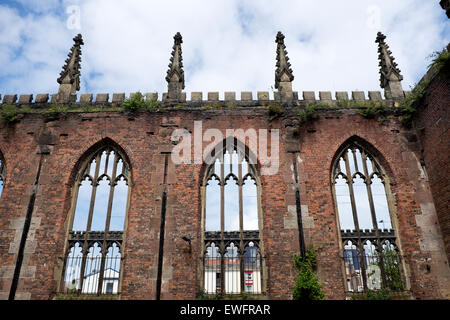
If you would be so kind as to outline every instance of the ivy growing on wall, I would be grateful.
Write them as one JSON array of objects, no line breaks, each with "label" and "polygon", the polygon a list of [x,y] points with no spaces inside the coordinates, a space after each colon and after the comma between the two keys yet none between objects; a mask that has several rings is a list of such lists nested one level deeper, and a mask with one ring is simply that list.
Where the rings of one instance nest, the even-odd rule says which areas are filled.
[{"label": "ivy growing on wall", "polygon": [[293,289],[293,300],[324,300],[324,294],[322,291],[322,286],[319,282],[315,272],[317,265],[317,256],[313,248],[311,247],[307,249],[304,258],[300,254],[294,255],[294,268],[297,270],[298,274],[297,278],[295,280],[295,285]]}]

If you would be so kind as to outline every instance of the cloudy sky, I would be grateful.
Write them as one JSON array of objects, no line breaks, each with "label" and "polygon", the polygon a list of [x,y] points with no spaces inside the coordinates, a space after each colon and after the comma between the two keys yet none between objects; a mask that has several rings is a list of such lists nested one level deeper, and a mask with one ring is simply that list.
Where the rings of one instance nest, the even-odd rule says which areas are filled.
[{"label": "cloudy sky", "polygon": [[55,93],[58,89],[57,79],[76,34],[82,33],[85,44],[83,48],[81,93],[148,92],[164,92],[167,88],[165,77],[173,43],[173,35],[178,31],[182,33],[186,92],[201,91],[219,91],[222,99],[224,91],[271,91],[274,84],[276,33],[281,30],[286,36],[285,41],[295,77],[292,88],[297,91],[325,91],[380,90],[379,83],[376,38],[377,31],[383,32],[404,77],[403,86],[405,90],[421,79],[430,61],[429,54],[443,48],[450,40],[450,23],[437,0],[389,0],[303,1],[229,0],[225,1],[205,0],[175,1],[109,0],[0,0],[0,94]]}]

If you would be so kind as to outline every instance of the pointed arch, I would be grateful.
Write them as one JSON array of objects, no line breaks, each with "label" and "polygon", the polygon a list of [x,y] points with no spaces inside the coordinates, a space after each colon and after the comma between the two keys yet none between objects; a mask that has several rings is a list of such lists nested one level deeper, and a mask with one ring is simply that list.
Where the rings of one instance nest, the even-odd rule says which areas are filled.
[{"label": "pointed arch", "polygon": [[382,165],[384,157],[370,144],[361,138],[354,136],[341,145],[333,158],[330,174],[333,196],[335,204],[336,216],[343,252],[343,260],[347,291],[362,291],[379,289],[383,287],[395,290],[403,290],[402,280],[394,282],[389,280],[393,278],[398,279],[398,275],[391,272],[399,265],[400,256],[394,249],[389,251],[390,268],[386,268],[384,250],[382,244],[387,240],[389,244],[389,250],[393,246],[398,249],[396,231],[392,222],[395,218],[393,213],[394,209],[391,199],[389,183],[389,177],[390,167],[387,171]]},{"label": "pointed arch", "polygon": [[108,147],[116,151],[127,165],[127,169],[129,170],[130,174],[130,182],[131,180],[131,176],[132,168],[130,159],[127,153],[123,147],[118,143],[109,137],[105,137],[92,145],[87,149],[79,155],[69,177],[68,185],[72,186],[77,179],[79,174],[84,170],[81,169],[85,168],[90,159],[100,150]]},{"label": "pointed arch", "polygon": [[261,184],[258,167],[257,158],[246,145],[234,137],[229,137],[218,143],[206,158],[201,171],[202,216],[203,259],[203,271],[202,286],[207,293],[214,294],[234,294],[238,293],[257,294],[262,293],[262,261],[249,265],[249,255],[253,254],[255,261],[262,258],[263,245],[261,235],[262,216],[260,202]]},{"label": "pointed arch", "polygon": [[[131,179],[131,168],[129,159],[123,149],[110,138],[104,138],[89,148],[78,160],[71,174],[72,198],[71,207],[68,214],[66,248],[72,248],[66,251],[62,280],[59,291],[88,294],[119,293],[119,278],[121,267],[121,256],[124,232],[126,225],[129,202]],[[74,246],[80,246],[81,250],[74,259]],[[73,283],[66,283],[68,278]]]},{"label": "pointed arch", "polygon": [[257,156],[245,143],[233,136],[229,136],[215,145],[213,149],[209,152],[204,161],[200,170],[200,174],[201,180],[203,185],[211,173],[209,170],[213,167],[213,164],[216,159],[224,155],[226,151],[231,149],[235,149],[240,157],[243,157],[239,159],[245,159],[251,166],[252,173],[255,179],[257,179],[257,183],[261,184],[260,175],[260,170],[261,166],[257,157]]},{"label": "pointed arch", "polygon": [[331,171],[336,165],[336,161],[341,157],[343,152],[351,145],[364,149],[370,155],[375,158],[383,171],[383,175],[389,177],[391,182],[394,183],[395,181],[395,176],[391,167],[385,156],[371,143],[365,139],[357,135],[353,135],[346,139],[338,148],[334,154],[331,163]]}]

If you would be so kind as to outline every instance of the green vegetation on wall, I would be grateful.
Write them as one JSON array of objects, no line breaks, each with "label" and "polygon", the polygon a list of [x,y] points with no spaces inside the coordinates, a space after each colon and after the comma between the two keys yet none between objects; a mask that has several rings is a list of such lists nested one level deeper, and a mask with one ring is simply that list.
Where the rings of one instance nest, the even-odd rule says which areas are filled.
[{"label": "green vegetation on wall", "polygon": [[161,102],[160,102],[156,100],[148,100],[139,92],[137,92],[128,99],[127,99],[121,104],[125,111],[131,112],[144,111],[158,111],[162,106]]},{"label": "green vegetation on wall", "polygon": [[269,121],[271,121],[279,117],[283,114],[283,107],[276,103],[270,103],[268,107]]},{"label": "green vegetation on wall", "polygon": [[293,300],[324,300],[324,294],[322,291],[322,285],[320,284],[316,275],[314,272],[317,266],[317,256],[312,247],[307,249],[304,258],[300,254],[294,255],[294,266],[298,273],[293,290]]},{"label": "green vegetation on wall", "polygon": [[11,104],[3,104],[0,110],[0,115],[2,122],[9,123],[13,123],[18,121],[23,115],[20,111],[15,105]]},{"label": "green vegetation on wall", "polygon": [[[400,119],[402,124],[407,127],[411,126],[413,118],[414,117],[430,83],[430,80],[422,80],[413,87],[410,94],[402,101],[400,105],[401,117]],[[433,68],[436,75],[437,74],[442,73],[443,75],[448,77],[450,73],[450,53],[445,49],[439,52],[435,52],[429,57],[433,58],[432,62],[429,66],[429,70]]]},{"label": "green vegetation on wall", "polygon": [[319,118],[319,116],[316,112],[317,105],[314,103],[308,103],[305,107],[305,109],[303,110],[296,110],[295,112],[297,115],[300,121],[300,123],[306,123],[304,122],[315,120]]}]

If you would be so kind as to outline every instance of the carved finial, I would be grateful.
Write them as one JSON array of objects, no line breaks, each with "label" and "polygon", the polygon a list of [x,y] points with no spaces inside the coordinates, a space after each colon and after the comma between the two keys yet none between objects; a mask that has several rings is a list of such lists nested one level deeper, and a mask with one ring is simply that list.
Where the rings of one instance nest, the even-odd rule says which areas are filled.
[{"label": "carved finial", "polygon": [[181,43],[183,43],[181,34],[178,31],[174,37],[174,41],[173,50],[171,54],[170,63],[168,66],[169,68],[167,72],[166,80],[168,83],[168,99],[178,99],[179,95],[185,86],[184,81],[184,75],[182,59],[182,54]]},{"label": "carved finial", "polygon": [[403,98],[404,96],[403,90],[401,84],[403,77],[400,73],[400,69],[397,67],[397,63],[394,62],[394,58],[391,51],[389,50],[389,46],[384,42],[386,36],[379,31],[375,42],[378,43],[379,63],[380,71],[379,69],[380,77],[380,86],[385,89],[385,97],[388,99],[394,99]]},{"label": "carved finial", "polygon": [[76,91],[80,90],[80,86],[81,52],[81,45],[85,45],[84,44],[81,34],[79,34],[73,39],[74,43],[72,47],[67,59],[65,60],[65,64],[59,78],[58,77],[57,81],[60,85],[58,96],[58,100],[61,102],[67,101],[71,95],[75,95]]},{"label": "carved finial", "polygon": [[277,49],[276,54],[276,58],[275,83],[275,87],[281,94],[281,100],[287,100],[292,99],[292,85],[291,83],[294,79],[293,73],[290,67],[289,59],[287,55],[286,47],[284,41],[285,36],[280,32],[278,32],[276,37]]}]

